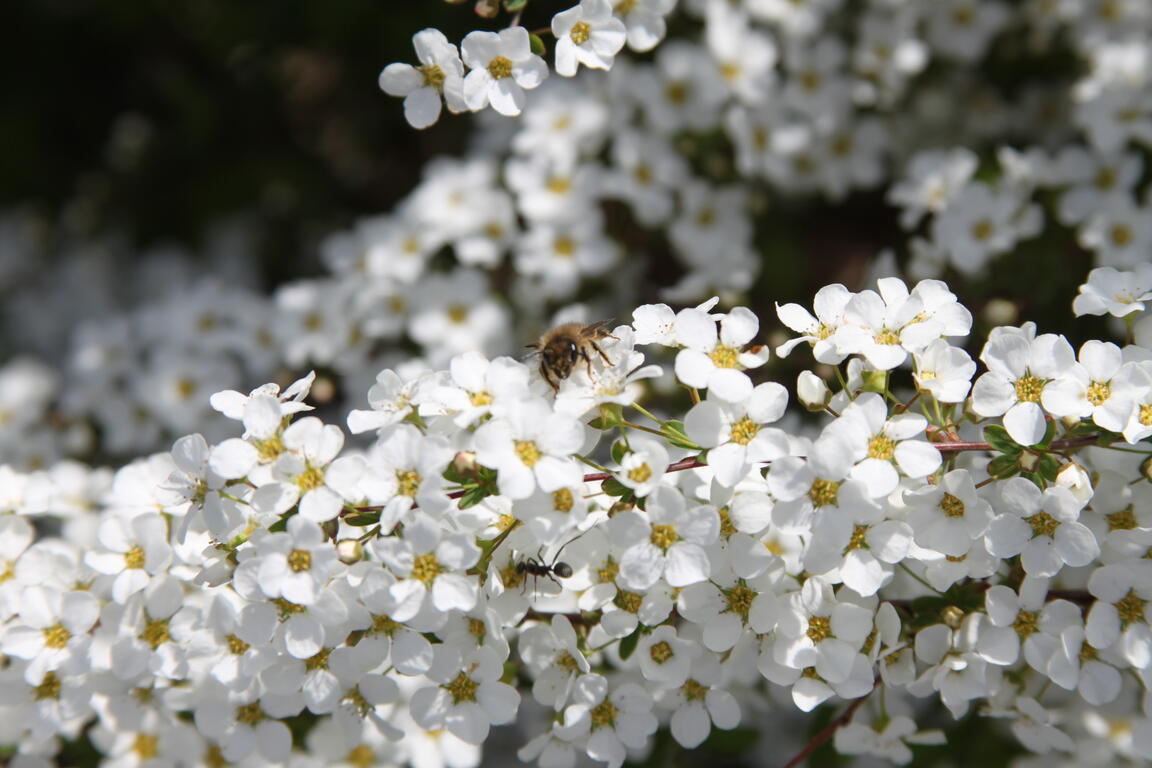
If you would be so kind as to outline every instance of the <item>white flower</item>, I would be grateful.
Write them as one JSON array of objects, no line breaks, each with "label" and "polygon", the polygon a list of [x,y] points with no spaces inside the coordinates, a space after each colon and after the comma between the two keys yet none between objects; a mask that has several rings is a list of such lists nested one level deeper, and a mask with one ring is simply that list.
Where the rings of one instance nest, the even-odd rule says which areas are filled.
[{"label": "white flower", "polygon": [[490,726],[514,721],[521,697],[513,687],[499,681],[504,669],[495,652],[486,648],[480,648],[462,658],[459,652],[444,645],[437,647],[436,660],[426,676],[439,685],[422,688],[413,694],[410,705],[413,719],[424,728],[431,730],[444,728],[468,744],[482,744],[487,738]]},{"label": "white flower", "polygon": [[912,761],[914,755],[906,744],[923,745],[937,745],[946,743],[944,734],[940,730],[917,731],[917,725],[910,717],[900,715],[890,719],[878,730],[879,722],[873,725],[866,725],[856,722],[849,723],[835,731],[834,742],[837,752],[844,755],[869,755],[903,765]]},{"label": "white flower", "polygon": [[553,412],[542,398],[535,397],[520,403],[480,427],[475,434],[476,459],[481,464],[498,470],[498,484],[501,493],[514,500],[525,499],[538,487],[545,492],[551,492],[580,483],[582,476],[579,468],[570,457],[581,448],[584,438],[582,425],[571,417]]},{"label": "white flower", "polygon": [[547,76],[547,66],[540,57],[532,54],[528,33],[525,28],[517,26],[502,30],[498,33],[474,31],[464,38],[461,46],[464,62],[472,70],[464,77],[463,88],[465,101],[470,109],[478,112],[490,103],[498,113],[508,116],[520,115],[525,101],[523,89],[533,89],[539,86]]},{"label": "white flower", "polygon": [[[911,439],[924,433],[928,422],[922,415],[906,413],[889,418],[887,408],[882,397],[876,393],[866,392],[853,401],[828,428],[825,439],[835,442],[838,450],[847,451],[855,465],[850,472],[850,477],[863,483],[873,498],[885,496],[895,490],[899,482],[899,471],[912,478],[926,477],[939,467],[942,459],[938,450],[927,441]],[[830,447],[833,443],[824,443]]]},{"label": "white flower", "polygon": [[905,229],[914,229],[926,212],[938,213],[946,207],[956,194],[969,180],[977,167],[978,159],[974,153],[964,147],[950,150],[931,150],[916,153],[905,171],[906,179],[895,183],[890,189],[887,196],[889,201],[902,207],[901,224]]},{"label": "white flower", "polygon": [[[1044,388],[1041,402],[1046,410],[1058,417],[1091,418],[1100,427],[1115,432],[1122,432],[1132,404],[1124,398],[1117,397],[1112,383],[1120,376],[1123,362],[1121,349],[1115,344],[1090,339],[1079,350],[1079,361],[1064,371]],[[1118,389],[1122,392],[1125,388],[1121,385]],[[1130,370],[1136,366],[1130,363]]]},{"label": "white flower", "polygon": [[969,470],[957,469],[945,474],[937,484],[924,486],[904,493],[904,502],[908,509],[908,521],[913,529],[916,543],[920,546],[935,550],[947,556],[960,557],[968,553],[974,541],[982,537],[994,515],[991,505],[979,496]]},{"label": "white flower", "polygon": [[708,448],[708,464],[713,469],[717,481],[726,487],[732,488],[757,465],[783,456],[789,449],[787,435],[781,430],[762,426],[780,419],[787,405],[787,393],[783,386],[774,382],[766,382],[756,386],[745,400],[738,402],[726,402],[711,396],[693,407],[684,418],[685,430],[689,438],[701,446]]},{"label": "white flower", "polygon": [[100,573],[115,577],[112,586],[112,598],[119,603],[124,603],[129,596],[145,588],[152,577],[165,571],[170,564],[171,550],[168,541],[168,525],[160,515],[146,513],[126,520],[121,517],[107,517],[101,524],[97,532],[104,551],[89,551],[85,557],[85,563]]},{"label": "white flower", "polygon": [[300,514],[289,519],[286,532],[263,535],[255,541],[255,559],[247,562],[258,569],[257,582],[269,598],[282,597],[297,605],[310,605],[316,602],[318,593],[322,590],[337,564],[337,556],[334,546],[328,542],[319,526]]},{"label": "white flower", "polygon": [[649,496],[643,513],[636,511],[626,512],[614,518],[622,543],[627,547],[620,560],[620,579],[628,588],[640,591],[647,590],[662,577],[673,587],[682,587],[708,579],[710,565],[706,547],[715,541],[719,533],[719,518],[714,509],[708,506],[687,507],[683,495],[668,486],[659,486]]},{"label": "white flower", "polygon": [[1114,648],[1123,659],[1138,669],[1146,669],[1152,662],[1152,583],[1146,573],[1121,563],[1101,567],[1093,573],[1088,582],[1088,589],[1097,600],[1089,611],[1085,626],[1085,638],[1092,647],[1100,649]]},{"label": "white flower", "polygon": [[455,113],[467,110],[463,95],[464,68],[456,47],[448,42],[443,33],[430,27],[417,33],[412,37],[416,53],[421,65],[416,67],[400,63],[389,64],[379,75],[379,86],[391,96],[404,96],[405,119],[415,128],[422,129],[435,123],[441,111],[441,95],[451,111]]},{"label": "white flower", "polygon": [[1044,436],[1047,425],[1044,412],[1040,405],[1046,386],[1061,375],[1074,364],[1074,352],[1064,336],[1046,334],[1033,338],[1017,333],[993,333],[980,354],[988,369],[973,386],[972,407],[977,414],[987,417],[1002,415],[1005,428],[1015,442],[1027,446],[1036,444]]},{"label": "white flower", "polygon": [[677,353],[675,368],[677,378],[689,387],[708,388],[712,394],[730,402],[740,402],[750,397],[753,383],[742,370],[758,367],[768,360],[768,348],[760,345],[744,352],[743,347],[753,339],[759,330],[759,319],[746,307],[737,307],[722,317],[718,333],[715,321],[703,311],[696,309],[686,309],[677,314],[675,330],[677,341],[686,348]]},{"label": "white flower", "polygon": [[661,705],[674,709],[669,725],[673,737],[681,746],[690,749],[700,745],[707,737],[713,725],[724,730],[735,728],[741,720],[740,707],[735,697],[721,686],[722,668],[716,657],[710,653],[698,653],[691,661],[687,679],[677,687],[662,693],[659,699]]},{"label": "white flower", "polygon": [[637,52],[645,52],[651,50],[664,38],[666,31],[666,23],[664,17],[674,9],[677,0],[612,0],[614,12],[622,18],[627,28],[627,43],[630,49]]},{"label": "white flower", "polygon": [[835,346],[833,337],[845,321],[844,317],[845,309],[854,294],[838,283],[822,287],[813,298],[815,317],[799,304],[776,305],[777,315],[783,324],[802,335],[777,347],[775,352],[781,357],[787,357],[795,346],[806,341],[813,347],[813,356],[819,363],[838,364],[847,356]]},{"label": "white flower", "polygon": [[1074,567],[1089,564],[1099,553],[1099,546],[1091,531],[1077,520],[1081,505],[1065,487],[1053,486],[1042,492],[1029,480],[1018,477],[1006,479],[1001,485],[1000,512],[991,522],[986,537],[989,552],[998,557],[1009,557],[1019,554],[1024,571],[1032,576],[1053,576],[1066,564]]},{"label": "white flower", "polygon": [[668,451],[661,442],[645,437],[632,437],[630,441],[631,450],[626,453],[620,463],[620,468],[616,475],[621,484],[632,489],[635,496],[642,497],[649,495],[656,488],[664,474],[669,461]]},{"label": "white flower", "polygon": [[915,365],[914,379],[918,390],[930,393],[938,401],[944,403],[959,403],[964,401],[971,387],[971,380],[977,369],[976,364],[963,348],[953,346],[944,339],[936,339],[919,353],[914,355]]},{"label": "white flower", "polygon": [[592,759],[606,763],[611,768],[620,768],[626,756],[626,748],[641,748],[647,743],[648,737],[658,728],[658,721],[651,711],[653,702],[650,694],[636,683],[625,683],[609,691],[609,684],[606,678],[594,674],[584,676],[574,692],[573,703],[564,710],[563,726],[556,729],[562,736],[573,740],[586,737],[586,752]]},{"label": "white flower", "polygon": [[1120,271],[1112,267],[1099,267],[1090,272],[1086,283],[1080,286],[1079,293],[1073,302],[1073,311],[1077,316],[1110,314],[1114,317],[1125,317],[1134,312],[1143,312],[1146,308],[1145,302],[1152,299],[1152,264],[1139,264],[1130,272]]},{"label": "white flower", "polygon": [[535,672],[536,678],[532,688],[533,697],[543,705],[559,710],[567,704],[574,686],[580,675],[589,673],[590,667],[588,660],[578,647],[577,636],[568,618],[561,614],[555,614],[549,624],[536,624],[524,630],[519,637],[519,647],[520,655],[526,665]]},{"label": "white flower", "polygon": [[291,424],[283,433],[283,444],[286,449],[273,464],[272,471],[276,481],[259,487],[253,497],[253,506],[259,511],[281,515],[299,502],[300,515],[314,522],[324,522],[339,515],[346,501],[355,500],[358,491],[357,484],[363,470],[363,459],[358,456],[337,457],[344,444],[344,435],[338,427],[324,424],[316,417],[307,417]]},{"label": "white flower", "polygon": [[786,606],[781,612],[777,628],[774,656],[776,661],[794,669],[814,668],[821,678],[829,683],[846,681],[851,675],[861,646],[872,629],[872,611],[859,605],[838,601],[833,594],[831,585],[818,576],[806,580],[801,590],[790,595]]},{"label": "white flower", "polygon": [[557,14],[552,18],[551,27],[555,39],[556,73],[569,78],[575,75],[579,64],[595,69],[611,69],[615,54],[623,48],[626,38],[625,23],[614,17],[608,0],[581,0],[579,5]]}]

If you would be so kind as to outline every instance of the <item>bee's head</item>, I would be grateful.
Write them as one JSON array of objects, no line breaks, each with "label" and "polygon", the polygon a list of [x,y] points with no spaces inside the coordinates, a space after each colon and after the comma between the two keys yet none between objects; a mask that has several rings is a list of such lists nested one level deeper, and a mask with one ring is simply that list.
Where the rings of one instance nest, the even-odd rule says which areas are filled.
[{"label": "bee's head", "polygon": [[551,345],[541,350],[541,355],[544,365],[562,379],[568,376],[579,358],[579,351],[577,346],[574,342],[566,341],[565,342]]}]

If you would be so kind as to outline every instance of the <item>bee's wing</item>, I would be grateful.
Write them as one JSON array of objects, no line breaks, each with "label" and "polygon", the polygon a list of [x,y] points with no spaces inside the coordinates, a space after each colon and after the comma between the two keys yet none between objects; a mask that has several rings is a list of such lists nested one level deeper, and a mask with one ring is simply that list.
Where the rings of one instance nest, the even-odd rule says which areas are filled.
[{"label": "bee's wing", "polygon": [[603,338],[611,335],[611,331],[616,324],[615,317],[588,324],[582,329],[582,335],[588,338]]}]

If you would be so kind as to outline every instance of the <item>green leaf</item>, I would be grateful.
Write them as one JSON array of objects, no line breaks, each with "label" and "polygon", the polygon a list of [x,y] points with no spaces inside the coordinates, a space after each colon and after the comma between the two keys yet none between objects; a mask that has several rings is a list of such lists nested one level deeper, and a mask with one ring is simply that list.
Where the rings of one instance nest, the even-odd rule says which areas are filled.
[{"label": "green leaf", "polygon": [[719,753],[730,756],[736,756],[744,754],[754,747],[762,735],[761,729],[745,726],[726,731],[718,728],[713,728],[709,736],[701,746],[705,750]]},{"label": "green leaf", "polygon": [[530,45],[530,49],[533,54],[540,56],[545,56],[547,52],[547,49],[541,38],[535,34],[529,34]]},{"label": "green leaf", "polygon": [[459,509],[466,509],[478,504],[491,494],[487,488],[482,486],[473,486],[468,488],[460,499],[458,506]]},{"label": "green leaf", "polygon": [[520,10],[526,6],[528,0],[504,0],[504,7],[507,12],[515,12]]},{"label": "green leaf", "polygon": [[1101,431],[1100,427],[1089,420],[1082,420],[1063,434],[1063,439],[1069,439],[1086,436]]},{"label": "green leaf", "polygon": [[372,525],[378,523],[380,519],[380,512],[367,512],[354,515],[344,516],[343,521],[349,525],[357,527],[362,527]]},{"label": "green leaf", "polygon": [[284,515],[270,526],[269,526],[268,530],[272,532],[279,532],[286,531],[288,519],[294,515],[294,511]]},{"label": "green leaf", "polygon": [[639,627],[621,641],[619,646],[620,656],[621,660],[627,660],[634,652],[638,644],[641,634]]},{"label": "green leaf", "polygon": [[613,461],[618,464],[621,463],[626,453],[627,449],[622,441],[616,440],[611,447],[611,454]]},{"label": "green leaf", "polygon": [[1013,441],[1004,427],[999,425],[989,425],[984,430],[984,439],[995,450],[1002,454],[1009,454],[1014,455],[1019,453],[1022,447]]},{"label": "green leaf", "polygon": [[602,483],[602,489],[605,494],[614,497],[621,497],[631,493],[631,489],[622,484],[614,478],[607,478]]},{"label": "green leaf", "polygon": [[1056,435],[1057,427],[1057,421],[1050,419],[1047,422],[1045,434],[1041,440],[1037,445],[1042,448],[1048,448],[1051,444]]},{"label": "green leaf", "polygon": [[1035,471],[1036,474],[1042,477],[1049,483],[1054,483],[1061,466],[1060,461],[1054,456],[1050,454],[1045,454],[1040,460]]},{"label": "green leaf", "polygon": [[999,477],[1003,477],[1015,474],[1019,469],[1016,455],[1008,455],[1007,454],[994,457],[987,465],[986,470],[990,476]]},{"label": "green leaf", "polygon": [[666,437],[671,445],[688,450],[699,450],[700,446],[690,440],[686,434],[683,421],[672,420],[664,423],[660,430]]}]

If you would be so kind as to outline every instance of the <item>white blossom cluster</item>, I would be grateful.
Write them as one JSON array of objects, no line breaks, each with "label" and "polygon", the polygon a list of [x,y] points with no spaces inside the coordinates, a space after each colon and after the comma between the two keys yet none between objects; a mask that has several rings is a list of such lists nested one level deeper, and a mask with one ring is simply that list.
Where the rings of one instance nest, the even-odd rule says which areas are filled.
[{"label": "white blossom cluster", "polygon": [[[1005,720],[1026,749],[1078,759],[1152,759],[1148,699],[1140,697],[1152,659],[1152,519],[1147,462],[1136,466],[1152,432],[1152,350],[1090,341],[1076,355],[1063,337],[1024,326],[993,329],[976,364],[959,345],[971,330],[971,316],[942,282],[883,279],[873,292],[829,286],[817,294],[814,315],[796,304],[778,307],[780,319],[801,335],[779,348],[784,355],[805,343],[838,384],[807,370],[797,384],[798,397],[824,420],[804,425],[785,419],[789,392],[756,374],[768,357],[754,312],[643,305],[553,392],[537,370],[511,358],[458,354],[446,368],[405,376],[384,369],[347,427],[375,437],[364,450],[347,446],[343,429],[307,414],[312,375],[289,386],[218,392],[210,400],[240,434],[213,443],[196,433],[86,489],[87,509],[67,508],[68,487],[4,468],[0,547],[0,739],[15,746],[14,766],[48,765],[63,742],[85,731],[111,764],[475,765],[492,726],[510,723],[524,710],[522,760],[570,767],[581,754],[614,767],[645,750],[662,724],[686,748],[771,707],[810,711],[827,700],[870,698],[875,728],[857,723],[835,735],[838,750],[908,762],[910,745],[940,743],[945,735],[914,725],[921,698],[938,699],[957,718],[972,709]],[[671,348],[686,407],[680,418],[661,418],[637,402],[662,367],[645,363],[644,346]],[[55,520],[60,536],[37,536],[35,524]]]}]

